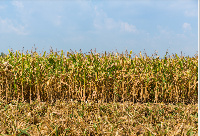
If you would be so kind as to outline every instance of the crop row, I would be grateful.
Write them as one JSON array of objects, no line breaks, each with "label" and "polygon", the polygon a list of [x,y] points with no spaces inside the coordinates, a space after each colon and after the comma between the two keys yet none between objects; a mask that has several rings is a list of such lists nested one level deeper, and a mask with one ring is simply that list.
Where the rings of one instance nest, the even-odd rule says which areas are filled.
[{"label": "crop row", "polygon": [[150,57],[140,54],[138,56],[132,57],[132,51],[120,54],[118,53],[104,53],[100,54],[91,51],[90,54],[77,53],[71,52],[63,53],[63,51],[59,52],[55,52],[51,51],[48,55],[45,51],[42,55],[35,52],[20,53],[19,51],[13,52],[9,50],[9,54],[4,57],[0,57],[0,96],[8,102],[14,99],[21,101],[27,101],[29,102],[35,100],[52,102],[58,99],[67,100],[75,99],[83,101],[96,100],[106,102],[114,101],[123,102],[125,101],[140,102],[181,102],[189,103],[198,101],[198,57],[187,57],[175,55],[168,57],[165,54],[165,57],[161,59],[158,57]]}]

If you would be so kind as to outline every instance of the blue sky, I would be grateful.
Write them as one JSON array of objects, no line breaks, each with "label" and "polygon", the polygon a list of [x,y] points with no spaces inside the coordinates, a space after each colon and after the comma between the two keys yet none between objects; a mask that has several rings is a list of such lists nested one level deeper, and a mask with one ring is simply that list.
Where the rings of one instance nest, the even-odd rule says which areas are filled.
[{"label": "blue sky", "polygon": [[74,50],[78,51],[81,49],[83,53],[88,52],[92,49],[100,53],[104,51],[117,51],[121,53],[127,49],[128,51],[132,50],[135,54],[139,54],[140,50],[143,54],[144,48],[148,56],[154,54],[156,49],[161,57],[165,55],[167,48],[170,54],[174,53],[181,54],[181,50],[185,56],[194,56],[198,50],[198,0],[163,0],[161,1],[155,0],[86,0],[34,0],[36,1],[28,0],[15,1],[11,0],[0,0],[0,52],[8,53],[8,49],[19,50],[31,50],[34,45],[38,48],[37,51],[49,51],[50,46],[54,49],[67,51]]}]

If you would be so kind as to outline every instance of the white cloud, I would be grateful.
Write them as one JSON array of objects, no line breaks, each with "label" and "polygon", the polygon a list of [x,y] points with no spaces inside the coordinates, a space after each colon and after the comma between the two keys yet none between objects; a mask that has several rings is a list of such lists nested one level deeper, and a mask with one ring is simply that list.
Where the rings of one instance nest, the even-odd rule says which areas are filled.
[{"label": "white cloud", "polygon": [[171,38],[171,35],[174,33],[173,30],[172,30],[168,27],[164,27],[160,25],[158,25],[157,27],[158,33],[156,34],[160,36],[159,37]]},{"label": "white cloud", "polygon": [[119,21],[115,21],[113,18],[109,18],[106,13],[102,10],[98,10],[98,7],[96,6],[94,7],[95,15],[94,21],[93,23],[95,28],[100,29],[114,30],[112,29],[120,30],[121,28],[121,31],[128,32],[136,32],[137,30],[135,26],[126,22]]},{"label": "white cloud", "polygon": [[188,23],[184,23],[182,26],[182,28],[185,30],[183,31],[191,30],[191,25]]},{"label": "white cloud", "polygon": [[54,20],[55,21],[53,21],[56,26],[60,26],[62,22],[61,21],[62,16],[58,15],[57,15]]},{"label": "white cloud", "polygon": [[177,34],[175,35],[179,38],[185,38],[187,37],[183,34]]},{"label": "white cloud", "polygon": [[125,22],[122,22],[121,25],[121,29],[122,31],[131,32],[136,32],[136,27],[133,25],[131,25]]},{"label": "white cloud", "polygon": [[166,36],[168,36],[172,34],[172,32],[167,28],[161,27],[163,26],[158,25],[157,28],[159,30],[160,34],[162,34]]},{"label": "white cloud", "polygon": [[[175,1],[170,1],[166,2],[169,3],[169,7],[170,9],[179,10],[181,9],[194,10],[194,8],[197,8],[198,9],[197,1],[185,0],[179,0]],[[166,7],[168,7],[167,5]]]},{"label": "white cloud", "polygon": [[0,32],[3,33],[15,33],[19,35],[26,35],[29,33],[25,32],[25,26],[19,25],[15,26],[11,20],[7,19],[1,19],[0,17]]},{"label": "white cloud", "polygon": [[108,17],[107,16],[102,10],[99,11],[97,6],[94,6],[95,16],[93,23],[93,24],[96,29],[103,29],[104,26],[105,28],[105,19],[106,21]]},{"label": "white cloud", "polygon": [[22,9],[23,7],[24,9],[24,6],[22,2],[18,1],[13,1],[12,4],[18,8]]},{"label": "white cloud", "polygon": [[7,8],[6,7],[2,5],[0,5],[0,10]]},{"label": "white cloud", "polygon": [[186,10],[184,14],[184,15],[188,17],[192,17],[197,16],[198,11],[194,10]]},{"label": "white cloud", "polygon": [[106,28],[110,30],[111,29],[115,28],[117,25],[117,23],[111,18],[106,18],[105,20],[105,24]]}]

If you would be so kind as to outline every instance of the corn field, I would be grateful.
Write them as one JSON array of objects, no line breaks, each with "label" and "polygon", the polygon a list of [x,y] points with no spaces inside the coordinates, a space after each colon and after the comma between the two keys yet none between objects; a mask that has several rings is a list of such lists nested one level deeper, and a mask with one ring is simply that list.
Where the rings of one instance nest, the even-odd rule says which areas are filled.
[{"label": "corn field", "polygon": [[198,99],[198,56],[192,57],[187,57],[175,55],[169,57],[165,56],[162,60],[158,57],[149,57],[146,55],[139,54],[132,57],[132,51],[120,54],[115,52],[109,53],[106,52],[101,54],[92,51],[87,54],[72,51],[65,54],[62,50],[59,52],[53,52],[40,54],[35,51],[21,53],[18,51],[14,52],[9,50],[9,54],[3,57],[0,57],[0,95],[2,99],[9,103],[12,100],[31,102],[36,100],[46,102],[54,102],[59,99],[68,101],[72,100],[85,101],[117,102],[131,101],[132,102],[156,102],[175,103],[179,102],[190,103],[197,103]]}]

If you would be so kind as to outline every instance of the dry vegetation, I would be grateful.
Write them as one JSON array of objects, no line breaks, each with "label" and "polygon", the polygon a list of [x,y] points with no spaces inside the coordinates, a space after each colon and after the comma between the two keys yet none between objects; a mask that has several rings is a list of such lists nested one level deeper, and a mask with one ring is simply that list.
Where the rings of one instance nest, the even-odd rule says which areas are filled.
[{"label": "dry vegetation", "polygon": [[9,54],[0,58],[0,133],[3,135],[7,134],[18,135],[198,135],[198,109],[197,105],[198,99],[198,57],[180,57],[176,54],[172,56],[163,58],[143,56],[141,54],[132,58],[132,52],[123,54],[115,53],[108,53],[100,54],[91,51],[90,54],[67,52],[67,56],[62,52],[54,52],[52,51],[48,54],[44,53],[39,55],[36,51],[24,54],[18,51],[14,52],[9,51]]},{"label": "dry vegetation", "polygon": [[168,104],[168,105],[160,103],[161,104],[150,103],[142,104],[129,102],[119,103],[98,103],[90,102],[88,103],[73,101],[67,103],[57,101],[57,102],[53,104],[49,104],[45,102],[35,102],[31,104],[13,102],[8,105],[4,103],[0,103],[0,121],[1,125],[0,130],[1,134],[14,134],[18,135],[22,134],[27,135],[35,135],[39,136],[50,135],[109,135],[117,135],[121,136],[126,135],[157,135],[161,136],[166,135],[170,136],[177,135],[198,135],[198,109],[197,105],[192,105],[176,104],[178,105]]}]

